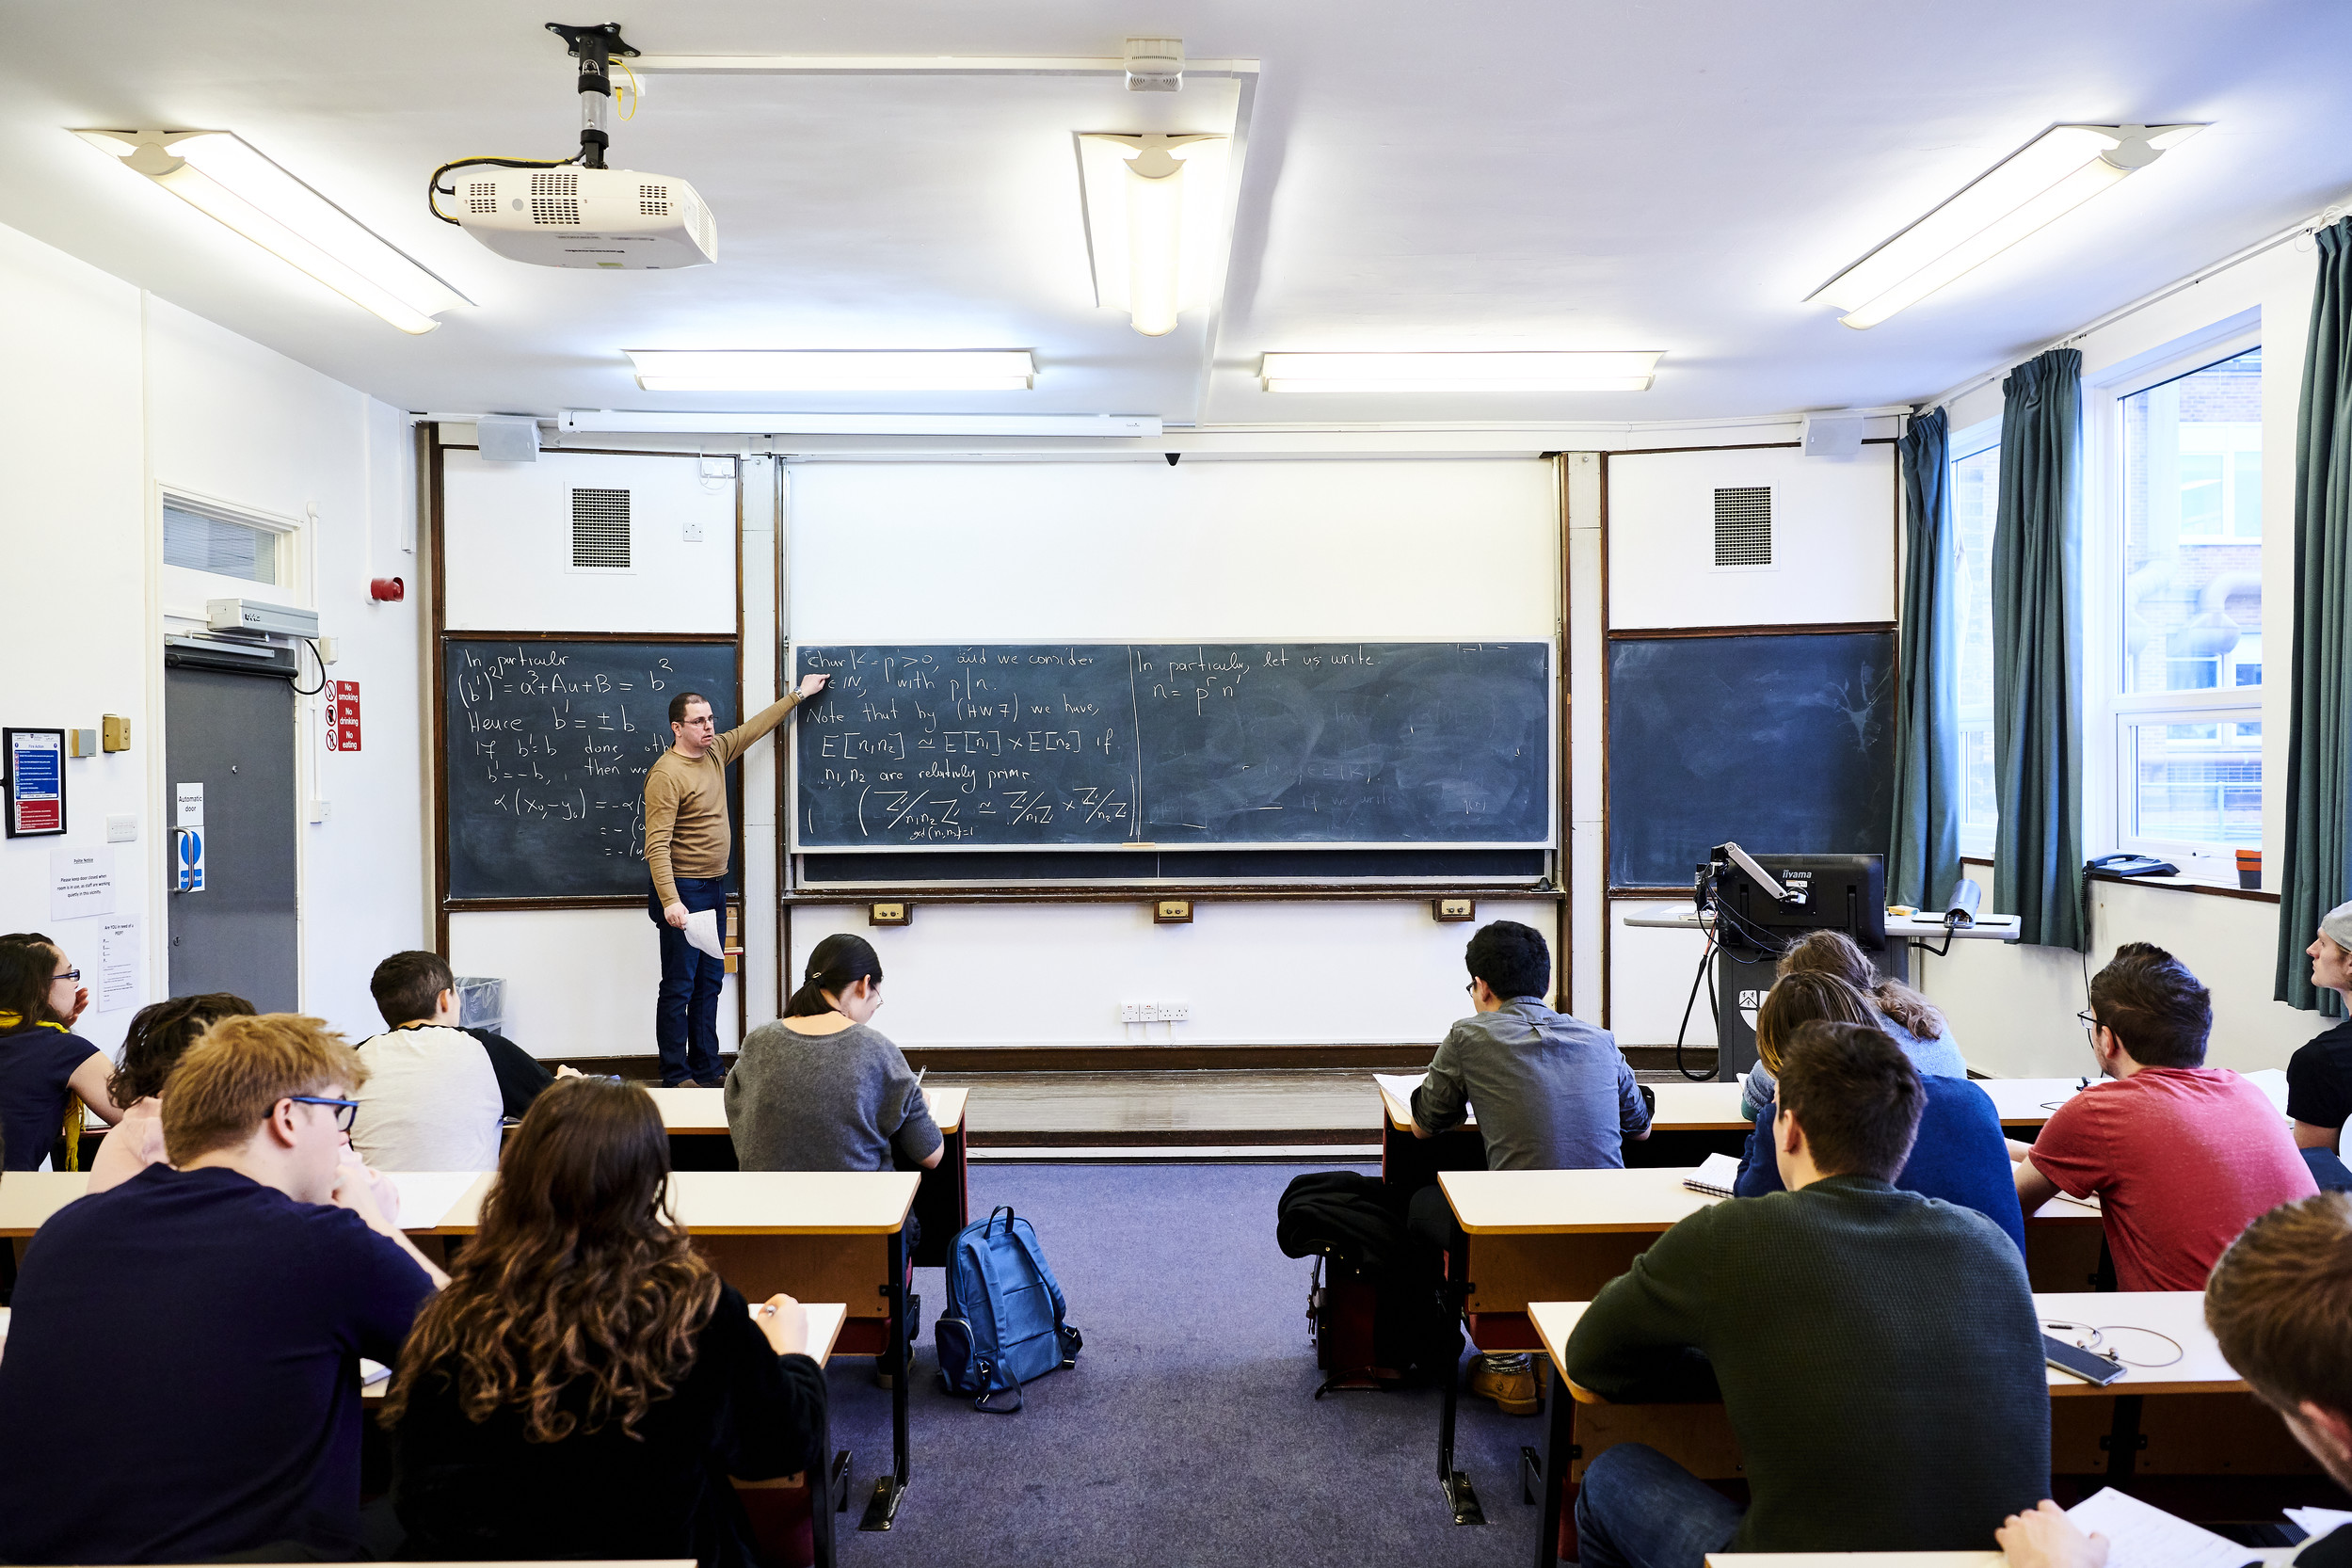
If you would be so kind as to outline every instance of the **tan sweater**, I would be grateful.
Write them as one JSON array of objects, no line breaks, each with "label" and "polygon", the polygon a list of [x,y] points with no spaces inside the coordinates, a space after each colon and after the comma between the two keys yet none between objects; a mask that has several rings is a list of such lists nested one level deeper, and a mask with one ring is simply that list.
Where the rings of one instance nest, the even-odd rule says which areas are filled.
[{"label": "tan sweater", "polygon": [[699,879],[724,876],[731,856],[731,829],[727,800],[725,768],[777,726],[801,698],[795,692],[716,738],[701,758],[690,760],[674,748],[664,752],[648,770],[644,795],[644,854],[663,904],[680,902],[674,879],[679,876]]}]

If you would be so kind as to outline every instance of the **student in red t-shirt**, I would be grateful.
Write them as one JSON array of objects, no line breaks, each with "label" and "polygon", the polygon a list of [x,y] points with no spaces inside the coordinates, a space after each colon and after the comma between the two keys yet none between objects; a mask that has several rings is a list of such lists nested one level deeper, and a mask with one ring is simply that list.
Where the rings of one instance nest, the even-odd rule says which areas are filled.
[{"label": "student in red t-shirt", "polygon": [[2100,1196],[2119,1287],[2125,1290],[2201,1290],[2215,1262],[2254,1217],[2317,1190],[2280,1112],[2262,1090],[2232,1071],[2202,1067],[2211,1024],[2210,993],[2182,963],[2152,943],[2130,943],[2091,981],[2085,1022],[2103,1075],[2116,1081],[2094,1084],[2063,1103],[2032,1144],[2012,1144],[2017,1191],[2028,1215],[2058,1192]]}]

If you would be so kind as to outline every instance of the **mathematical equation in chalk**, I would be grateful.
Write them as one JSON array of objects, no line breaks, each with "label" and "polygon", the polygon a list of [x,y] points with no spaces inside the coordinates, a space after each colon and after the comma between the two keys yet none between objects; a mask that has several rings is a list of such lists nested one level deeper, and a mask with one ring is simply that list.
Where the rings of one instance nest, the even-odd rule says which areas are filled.
[{"label": "mathematical equation in chalk", "polygon": [[704,694],[723,728],[734,724],[734,648],[720,645],[680,648],[593,643],[498,644],[453,641],[445,647],[441,760],[448,811],[452,896],[518,896],[536,892],[627,892],[646,879],[643,797],[647,774],[673,741],[667,706],[681,690]]},{"label": "mathematical equation in chalk", "polygon": [[802,847],[1184,844],[1281,842],[1540,842],[1548,840],[1552,697],[1547,644],[802,646],[796,670],[832,676],[827,691],[797,713],[795,840]]}]

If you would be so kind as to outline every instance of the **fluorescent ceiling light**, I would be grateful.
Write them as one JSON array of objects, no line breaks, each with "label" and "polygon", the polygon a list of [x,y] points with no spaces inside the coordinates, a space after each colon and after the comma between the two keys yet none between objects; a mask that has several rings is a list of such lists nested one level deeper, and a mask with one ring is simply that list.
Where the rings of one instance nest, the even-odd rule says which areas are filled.
[{"label": "fluorescent ceiling light", "polygon": [[1266,391],[1275,392],[1640,392],[1649,390],[1662,351],[1505,352],[1448,353],[1267,353],[1262,357],[1261,376]]},{"label": "fluorescent ceiling light", "polygon": [[1181,312],[1209,304],[1221,272],[1231,138],[1213,135],[1143,136],[1085,134],[1078,137],[1097,307],[1126,310],[1136,331],[1157,337],[1174,330]]},{"label": "fluorescent ceiling light", "polygon": [[650,391],[752,391],[830,392],[1031,390],[1035,373],[1032,354],[1026,350],[884,351],[845,350],[629,350],[640,386]]},{"label": "fluorescent ceiling light", "polygon": [[1807,297],[1838,306],[1844,325],[1866,329],[1935,291],[2198,134],[2202,124],[2171,125],[2065,125],[2054,127]]},{"label": "fluorescent ceiling light", "polygon": [[290,264],[406,332],[421,335],[439,327],[435,314],[471,301],[304,183],[231,133],[215,131],[158,132],[84,130],[74,134]]},{"label": "fluorescent ceiling light", "polygon": [[999,437],[1068,437],[1158,440],[1163,432],[1159,416],[1064,415],[880,414],[866,413],[817,414],[789,412],[589,410],[566,410],[558,421],[563,431],[599,433],[763,434]]}]

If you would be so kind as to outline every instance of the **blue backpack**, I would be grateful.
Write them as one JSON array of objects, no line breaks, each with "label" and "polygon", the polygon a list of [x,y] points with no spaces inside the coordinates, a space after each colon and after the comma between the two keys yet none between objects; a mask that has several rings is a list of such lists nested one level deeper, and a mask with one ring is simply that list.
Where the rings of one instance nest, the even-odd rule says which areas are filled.
[{"label": "blue backpack", "polygon": [[[1016,1217],[1011,1207],[999,1207],[981,1224],[965,1226],[953,1240],[946,1272],[947,1304],[934,1325],[941,1379],[949,1393],[972,1398],[975,1409],[991,1414],[1014,1414],[1023,1407],[1022,1385],[1053,1370],[1073,1366],[1083,1343],[1080,1330],[1064,1322],[1066,1302],[1028,1223]],[[1011,1406],[991,1405],[991,1399],[1010,1392]]]}]

